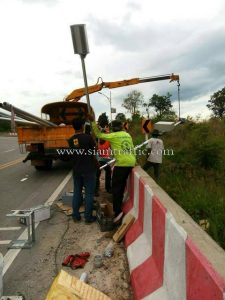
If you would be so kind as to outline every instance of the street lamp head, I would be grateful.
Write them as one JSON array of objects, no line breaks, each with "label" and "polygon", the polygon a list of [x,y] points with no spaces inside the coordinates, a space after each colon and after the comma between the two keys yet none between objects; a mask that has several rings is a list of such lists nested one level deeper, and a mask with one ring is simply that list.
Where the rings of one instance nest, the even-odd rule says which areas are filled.
[{"label": "street lamp head", "polygon": [[109,97],[103,93],[101,92],[97,92],[100,94],[104,96],[109,100],[110,100],[110,97]]},{"label": "street lamp head", "polygon": [[89,53],[89,49],[87,37],[86,30],[86,25],[84,24],[78,24],[76,25],[72,25],[70,26],[72,38],[74,50],[75,55],[76,54],[78,54],[84,57]]}]

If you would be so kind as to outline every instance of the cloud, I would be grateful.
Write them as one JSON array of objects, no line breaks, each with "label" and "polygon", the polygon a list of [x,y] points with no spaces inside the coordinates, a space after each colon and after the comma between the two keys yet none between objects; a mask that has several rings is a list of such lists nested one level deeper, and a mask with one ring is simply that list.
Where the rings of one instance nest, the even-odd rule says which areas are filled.
[{"label": "cloud", "polygon": [[[0,22],[1,45],[0,72],[2,89],[1,97],[8,101],[12,98],[18,106],[32,103],[33,114],[41,105],[53,100],[61,100],[74,89],[83,87],[84,83],[80,59],[73,51],[69,25],[83,23],[87,25],[90,53],[85,59],[89,85],[95,84],[98,77],[102,77],[104,81],[114,81],[139,77],[149,77],[161,74],[179,73],[181,80],[181,100],[186,111],[193,111],[192,106],[196,104],[196,108],[204,110],[210,95],[223,87],[225,80],[224,68],[225,64],[225,26],[224,22],[225,4],[222,0],[209,1],[177,0],[151,2],[147,0],[115,0],[113,6],[102,0],[96,2],[84,0],[77,5],[74,0],[12,0],[14,10],[11,3],[5,0],[0,3],[0,8],[3,13]],[[146,99],[150,98],[154,93],[163,95],[170,91],[176,104],[177,90],[176,84],[168,81],[160,81],[116,89],[112,90],[113,104],[122,109],[122,100],[133,88],[142,91]],[[92,95],[94,107],[100,113],[108,108],[107,101],[100,100],[99,95]],[[108,96],[109,91],[105,90]]]},{"label": "cloud", "polygon": [[31,4],[43,4],[47,6],[55,6],[61,1],[59,0],[46,0],[48,1],[44,0],[19,0],[21,3],[33,5]]}]

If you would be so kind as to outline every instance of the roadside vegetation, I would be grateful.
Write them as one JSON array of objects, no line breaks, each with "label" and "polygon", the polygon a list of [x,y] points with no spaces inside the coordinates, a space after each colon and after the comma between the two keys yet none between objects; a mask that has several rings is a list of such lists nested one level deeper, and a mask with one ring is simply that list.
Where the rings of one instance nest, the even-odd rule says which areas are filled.
[{"label": "roadside vegetation", "polygon": [[208,121],[197,123],[190,122],[179,126],[173,131],[164,135],[163,137],[165,148],[174,150],[174,156],[164,156],[160,181],[160,186],[199,224],[202,223],[203,227],[218,244],[225,249],[225,118],[221,119],[212,119]]},{"label": "roadside vegetation", "polygon": [[10,122],[2,120],[0,120],[0,132],[9,132],[11,127],[11,126]]},{"label": "roadside vegetation", "polygon": [[[225,249],[225,118],[221,119],[211,119],[207,121],[197,122],[190,119],[187,122],[176,127],[173,131],[166,133],[161,137],[168,155],[164,155],[159,184],[200,226],[222,247]],[[130,132],[136,145],[144,141],[144,136],[140,132],[141,123],[132,121],[130,125]],[[146,157],[142,156],[137,156],[138,164],[143,165],[145,161]],[[147,172],[154,178],[153,169]]]},{"label": "roadside vegetation", "polygon": [[[161,137],[164,142],[165,149],[172,149],[174,155],[164,155],[159,184],[200,226],[225,250],[225,88],[212,95],[208,103],[207,107],[212,110],[213,114],[211,119],[202,121],[190,117],[182,124],[176,127],[173,131],[166,133]],[[165,96],[161,96],[155,95],[146,102],[142,102],[142,107],[146,107],[147,118],[149,118],[149,113],[148,109],[152,106],[155,110],[155,114],[150,116],[150,118],[154,123],[160,120],[167,121],[174,121],[177,117],[172,108],[170,100],[171,94]],[[135,145],[139,144],[144,141],[144,134],[141,134],[141,122],[142,116],[138,109],[141,105],[139,101],[139,105],[135,107],[135,111],[129,121],[129,131],[133,138]],[[143,165],[146,158],[143,156],[138,156],[138,164]],[[124,114],[118,114],[118,119],[124,120]],[[126,104],[128,111],[133,111],[129,107],[127,97]],[[153,170],[149,170],[149,174],[154,178],[153,174]],[[128,95],[132,96],[132,92]]]}]

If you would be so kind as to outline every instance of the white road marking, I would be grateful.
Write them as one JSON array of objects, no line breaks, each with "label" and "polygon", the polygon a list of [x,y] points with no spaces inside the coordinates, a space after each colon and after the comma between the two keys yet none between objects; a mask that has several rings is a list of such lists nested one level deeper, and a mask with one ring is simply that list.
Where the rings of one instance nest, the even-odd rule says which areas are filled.
[{"label": "white road marking", "polygon": [[27,177],[20,180],[22,182],[27,180],[28,178]]},{"label": "white road marking", "polygon": [[[3,277],[15,259],[22,249],[11,249],[9,250],[8,250],[4,257],[4,262],[3,275]],[[56,200],[58,196],[65,186],[69,181],[72,176],[72,171],[70,171],[61,183],[54,192],[45,203],[45,205],[52,205],[55,200]],[[23,233],[19,236],[18,240],[22,240],[27,239],[27,229],[25,229]],[[39,224],[39,222],[35,224],[35,230]]]},{"label": "white road marking", "polygon": [[19,230],[22,228],[20,227],[0,227],[0,231],[13,230]]},{"label": "white road marking", "polygon": [[2,240],[1,242],[0,240],[0,245],[3,245],[8,244],[12,241],[10,240]]},{"label": "white road marking", "polygon": [[9,150],[8,150],[2,152],[6,153],[16,150],[14,148]]},{"label": "white road marking", "polygon": [[45,205],[52,205],[53,203],[56,199],[65,186],[69,181],[72,176],[72,172],[71,170],[68,174],[57,188],[54,192],[45,203]]}]

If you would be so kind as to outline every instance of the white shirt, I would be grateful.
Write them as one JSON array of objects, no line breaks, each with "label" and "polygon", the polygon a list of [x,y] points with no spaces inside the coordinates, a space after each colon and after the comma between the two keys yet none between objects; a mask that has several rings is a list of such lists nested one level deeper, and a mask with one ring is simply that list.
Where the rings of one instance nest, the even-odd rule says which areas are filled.
[{"label": "white shirt", "polygon": [[148,158],[148,161],[156,163],[162,163],[162,156],[164,148],[163,141],[161,139],[155,138],[151,138],[148,143],[146,147],[151,149],[151,152]]}]

